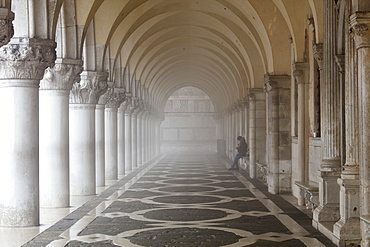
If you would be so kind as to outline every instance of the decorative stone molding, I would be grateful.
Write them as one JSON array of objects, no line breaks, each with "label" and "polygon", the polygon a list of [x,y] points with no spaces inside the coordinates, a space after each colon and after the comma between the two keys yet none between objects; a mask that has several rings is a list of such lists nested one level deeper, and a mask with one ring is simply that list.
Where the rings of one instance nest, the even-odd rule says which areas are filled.
[{"label": "decorative stone molding", "polygon": [[55,52],[56,45],[55,41],[51,40],[30,38],[13,38],[10,43],[0,48],[0,79],[22,79],[41,80],[47,67],[53,67],[56,57],[56,50]]},{"label": "decorative stone molding", "polygon": [[119,108],[120,106],[125,100],[126,95],[125,94],[125,89],[123,88],[114,88],[112,96],[109,100],[106,105],[106,108]]},{"label": "decorative stone molding", "polygon": [[109,73],[105,72],[85,71],[81,73],[81,82],[77,82],[73,84],[72,90],[70,92],[70,104],[97,104],[101,95],[105,94],[108,89],[107,79]]},{"label": "decorative stone molding", "polygon": [[370,12],[357,12],[350,17],[350,22],[351,30],[354,34],[354,38],[357,48],[368,47],[370,47]]},{"label": "decorative stone molding", "polygon": [[105,108],[105,106],[111,98],[114,92],[113,82],[108,82],[107,85],[108,83],[108,88],[106,92],[102,95],[99,98],[98,104],[100,105],[104,105]]},{"label": "decorative stone molding", "polygon": [[335,60],[338,66],[339,70],[340,73],[344,75],[345,69],[345,55],[343,54],[339,55],[335,55]]},{"label": "decorative stone molding", "polygon": [[317,61],[319,68],[319,70],[322,70],[323,68],[323,44],[321,43],[317,44],[316,43],[313,47],[313,56],[316,61]]},{"label": "decorative stone molding", "polygon": [[82,71],[82,66],[83,62],[82,60],[62,59],[57,59],[53,68],[48,67],[45,71],[43,79],[40,82],[40,90],[71,90],[74,82],[76,78]]},{"label": "decorative stone molding", "polygon": [[8,9],[3,7],[1,8],[0,9],[0,47],[5,45],[9,43],[14,34],[14,27],[12,23],[12,22],[14,19],[14,13]]}]

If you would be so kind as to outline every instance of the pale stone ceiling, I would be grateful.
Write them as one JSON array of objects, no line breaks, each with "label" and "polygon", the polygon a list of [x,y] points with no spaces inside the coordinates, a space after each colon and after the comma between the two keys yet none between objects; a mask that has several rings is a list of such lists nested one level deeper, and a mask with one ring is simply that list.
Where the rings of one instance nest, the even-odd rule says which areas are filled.
[{"label": "pale stone ceiling", "polygon": [[[127,81],[137,81],[141,85],[134,94],[151,95],[154,106],[163,108],[167,99],[174,91],[184,86],[195,86],[206,92],[215,104],[216,110],[221,111],[246,96],[247,88],[263,88],[263,74],[291,74],[291,58],[298,62],[303,61],[305,42],[305,28],[310,17],[314,21],[316,30],[316,43],[322,42],[322,19],[323,5],[322,0],[94,0],[75,0],[75,6],[64,7],[66,11],[75,10],[78,28],[77,47],[77,56],[85,59],[84,69],[89,70],[109,70],[112,79],[122,86],[127,85]],[[122,68],[126,69],[132,77],[123,75]],[[58,0],[56,6],[62,6],[64,0]]]}]

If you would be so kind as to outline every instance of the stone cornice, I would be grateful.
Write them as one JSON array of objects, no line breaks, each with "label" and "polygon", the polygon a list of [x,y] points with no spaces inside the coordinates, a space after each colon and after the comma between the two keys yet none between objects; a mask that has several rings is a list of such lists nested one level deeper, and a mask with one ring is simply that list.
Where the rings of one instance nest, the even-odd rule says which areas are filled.
[{"label": "stone cornice", "polygon": [[40,82],[40,90],[71,90],[76,77],[82,72],[82,66],[83,62],[82,60],[62,59],[57,59],[53,68],[48,67],[45,71],[43,79]]},{"label": "stone cornice", "polygon": [[107,82],[108,74],[107,72],[83,71],[81,74],[81,82],[77,82],[73,84],[72,90],[70,92],[70,104],[97,104],[100,96],[104,94],[108,90],[108,86]]},{"label": "stone cornice", "polygon": [[53,67],[56,57],[56,50],[55,52],[56,45],[55,41],[51,40],[30,38],[13,38],[9,44],[5,45],[0,48],[0,79],[23,79],[42,80],[46,67]]},{"label": "stone cornice", "polygon": [[350,19],[350,23],[351,31],[353,32],[356,45],[356,46],[359,50],[359,48],[370,47],[370,12],[357,12],[351,16]]}]

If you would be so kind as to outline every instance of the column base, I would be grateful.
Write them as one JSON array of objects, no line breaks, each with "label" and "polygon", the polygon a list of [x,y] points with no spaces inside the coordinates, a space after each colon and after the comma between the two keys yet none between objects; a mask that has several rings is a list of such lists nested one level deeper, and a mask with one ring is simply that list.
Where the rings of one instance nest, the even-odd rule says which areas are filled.
[{"label": "column base", "polygon": [[345,222],[341,220],[340,220],[334,224],[333,229],[333,242],[340,247],[353,246],[360,246],[361,242],[361,237],[360,220],[357,216],[356,218],[351,218],[349,219]]}]

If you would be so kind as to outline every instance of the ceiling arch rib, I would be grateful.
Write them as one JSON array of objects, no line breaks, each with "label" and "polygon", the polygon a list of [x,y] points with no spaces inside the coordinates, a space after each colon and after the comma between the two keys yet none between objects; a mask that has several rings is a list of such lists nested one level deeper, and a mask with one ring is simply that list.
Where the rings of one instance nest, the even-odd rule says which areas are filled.
[{"label": "ceiling arch rib", "polygon": [[[156,88],[157,87],[161,84],[165,85],[166,79],[170,77],[174,72],[179,71],[183,71],[185,66],[190,66],[195,67],[193,66],[197,65],[194,71],[190,74],[188,73],[192,71],[186,71],[187,73],[188,74],[183,76],[188,76],[192,74],[196,74],[199,70],[208,75],[208,77],[213,83],[217,83],[217,85],[223,86],[226,79],[222,79],[227,75],[224,75],[224,71],[221,70],[223,69],[217,69],[217,66],[213,66],[208,64],[203,63],[199,61],[192,61],[192,63],[191,64],[185,60],[185,61],[180,60],[176,58],[173,58],[171,62],[171,60],[166,63],[167,67],[163,67],[163,71],[164,69],[168,70],[164,72],[162,73],[167,74],[169,73],[167,71],[171,71],[167,77],[167,78],[158,78],[158,80],[156,80],[150,81],[149,88],[153,89],[151,90],[156,90]],[[227,90],[229,90],[233,89],[232,85],[228,85]],[[170,81],[167,83],[176,83]],[[155,86],[155,82],[157,86],[156,87]],[[177,69],[174,67],[177,66]]]}]

